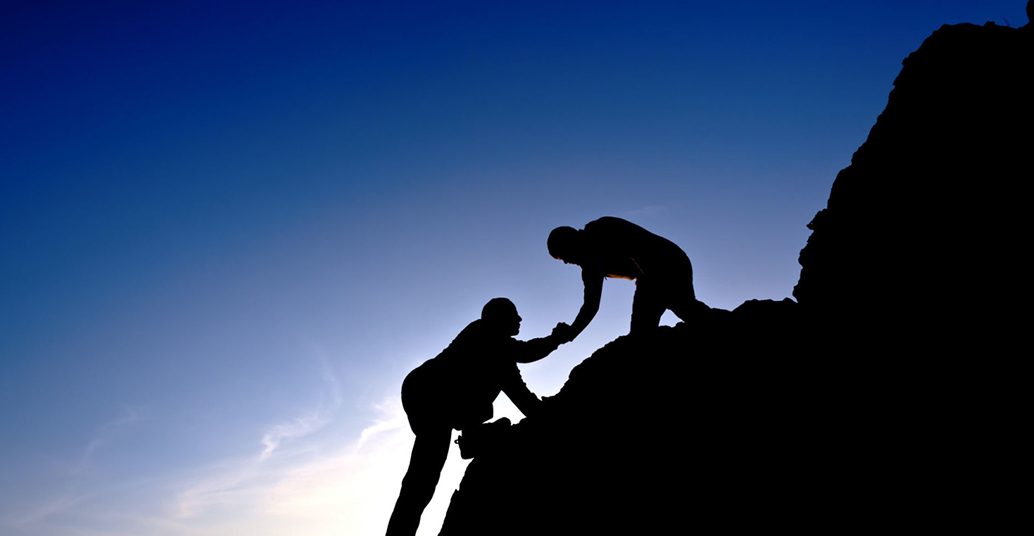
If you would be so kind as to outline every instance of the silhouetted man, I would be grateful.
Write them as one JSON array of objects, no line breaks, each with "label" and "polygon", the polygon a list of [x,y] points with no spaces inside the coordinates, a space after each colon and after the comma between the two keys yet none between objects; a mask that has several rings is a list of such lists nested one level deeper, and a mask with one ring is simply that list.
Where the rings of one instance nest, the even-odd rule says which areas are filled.
[{"label": "silhouetted man", "polygon": [[599,308],[604,278],[608,277],[635,280],[637,287],[633,303],[630,333],[635,333],[657,327],[665,310],[670,310],[685,322],[708,306],[696,300],[692,280],[692,267],[688,256],[675,244],[623,219],[612,217],[603,217],[585,225],[583,230],[560,226],[550,233],[547,244],[550,255],[555,258],[581,267],[584,290],[583,304],[571,326],[562,329],[560,335],[565,342],[572,340],[591,322]]},{"label": "silhouetted man", "polygon": [[559,324],[550,336],[522,342],[513,338],[519,331],[521,319],[513,303],[505,298],[495,298],[484,306],[480,319],[468,324],[444,351],[412,371],[405,379],[402,388],[402,403],[416,438],[409,467],[387,529],[388,536],[412,535],[416,532],[422,512],[431,499],[448,453],[452,429],[460,430],[466,436],[472,434],[493,416],[493,401],[502,391],[528,417],[540,410],[542,402],[526,387],[516,364],[534,362],[546,356],[562,344],[557,332],[568,326]]}]

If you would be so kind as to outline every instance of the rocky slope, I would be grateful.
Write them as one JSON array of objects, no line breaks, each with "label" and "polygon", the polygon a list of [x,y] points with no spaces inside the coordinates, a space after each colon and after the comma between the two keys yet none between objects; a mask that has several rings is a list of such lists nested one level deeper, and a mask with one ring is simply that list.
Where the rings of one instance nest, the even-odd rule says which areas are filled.
[{"label": "rocky slope", "polygon": [[780,528],[809,532],[852,529],[994,529],[1020,501],[1010,486],[1026,483],[1019,468],[1029,421],[1025,392],[1027,351],[1020,345],[1027,294],[1021,254],[1029,242],[1024,183],[1029,182],[1034,92],[1034,30],[962,24],[942,27],[905,61],[887,105],[867,139],[835,181],[828,204],[809,225],[814,232],[801,254],[802,273],[792,301],[749,301],[732,312],[713,310],[695,322],[661,330],[651,337],[616,339],[576,367],[544,416],[515,425],[506,444],[473,460],[453,500],[441,535],[632,534],[695,530],[728,532]]}]

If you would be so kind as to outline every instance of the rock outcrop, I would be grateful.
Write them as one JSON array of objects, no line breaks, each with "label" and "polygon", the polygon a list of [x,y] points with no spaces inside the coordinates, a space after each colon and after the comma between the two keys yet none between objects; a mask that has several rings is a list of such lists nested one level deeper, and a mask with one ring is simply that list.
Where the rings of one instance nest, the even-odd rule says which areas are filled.
[{"label": "rock outcrop", "polygon": [[802,273],[792,301],[749,301],[733,311],[712,310],[694,322],[658,330],[655,335],[615,340],[578,365],[542,416],[515,425],[506,443],[472,461],[451,506],[441,535],[634,534],[788,529],[799,532],[944,528],[993,531],[1019,503],[1020,459],[1027,416],[1025,352],[1019,344],[1027,293],[1021,256],[1029,241],[1023,184],[1033,177],[1028,165],[1034,116],[1034,31],[989,25],[943,26],[906,59],[887,106],[849,166],[837,176],[827,206],[810,224],[813,234],[801,254]]},{"label": "rock outcrop", "polygon": [[1013,327],[1011,306],[1025,284],[1023,252],[1029,241],[1024,184],[1034,178],[1030,162],[1034,113],[1034,27],[1015,29],[988,24],[982,27],[968,24],[941,27],[905,60],[885,109],[849,165],[836,177],[827,205],[808,226],[813,232],[799,258],[803,269],[793,295],[805,307],[882,332],[893,330],[910,339],[946,339],[974,331],[974,321],[987,314],[978,331],[995,330],[1004,322]]}]

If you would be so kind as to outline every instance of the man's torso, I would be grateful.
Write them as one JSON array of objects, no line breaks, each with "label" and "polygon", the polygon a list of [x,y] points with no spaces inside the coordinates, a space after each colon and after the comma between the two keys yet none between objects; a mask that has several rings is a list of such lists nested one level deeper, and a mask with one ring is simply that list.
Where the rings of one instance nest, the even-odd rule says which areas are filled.
[{"label": "man's torso", "polygon": [[612,278],[636,279],[648,275],[652,277],[691,277],[691,267],[688,257],[677,245],[630,222],[615,217],[604,217],[586,224],[583,231],[589,243],[589,249],[605,275]]}]

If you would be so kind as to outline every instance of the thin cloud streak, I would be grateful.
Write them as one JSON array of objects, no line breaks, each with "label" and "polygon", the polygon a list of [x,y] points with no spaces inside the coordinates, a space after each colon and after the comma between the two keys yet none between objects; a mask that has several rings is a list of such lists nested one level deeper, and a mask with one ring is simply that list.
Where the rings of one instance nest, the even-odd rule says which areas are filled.
[{"label": "thin cloud streak", "polygon": [[74,494],[66,494],[39,505],[26,512],[19,513],[6,516],[5,522],[11,525],[18,526],[25,526],[33,524],[43,520],[51,515],[65,511],[73,507],[82,501],[82,497]]},{"label": "thin cloud streak", "polygon": [[[390,396],[370,408],[376,415],[364,429],[345,435],[333,435],[335,420],[331,415],[336,401],[292,420],[272,426],[261,436],[265,447],[260,456],[245,453],[159,477],[107,482],[76,480],[76,493],[55,494],[31,507],[4,514],[4,532],[20,536],[99,534],[118,536],[145,534],[153,536],[276,536],[291,532],[311,536],[383,533],[405,472],[414,439],[398,396]],[[441,525],[451,493],[459,483],[467,463],[452,453],[442,474],[438,492],[426,511],[419,535],[434,534]],[[91,453],[105,446],[105,434],[143,420],[143,412],[128,409],[126,414],[98,428],[86,450]],[[332,394],[323,400],[340,400]]]},{"label": "thin cloud streak", "polygon": [[403,430],[407,429],[408,421],[401,404],[401,400],[395,397],[391,397],[380,404],[373,406],[376,410],[387,417],[378,420],[372,425],[366,428],[361,432],[360,437],[355,447],[357,453],[364,445],[373,438],[384,433],[401,429]]},{"label": "thin cloud streak", "polygon": [[[310,534],[365,534],[383,531],[407,463],[412,441],[398,399],[389,399],[374,407],[382,416],[361,432],[358,438],[337,446],[319,445],[284,453],[280,458],[248,459],[231,460],[199,471],[204,477],[182,484],[172,509],[177,518],[222,518],[232,512],[240,513],[240,525],[231,527],[228,532],[245,534],[247,524],[270,526],[291,521],[297,529],[309,523],[323,528]],[[331,451],[327,456],[317,453]]]},{"label": "thin cloud streak", "polygon": [[264,460],[270,457],[284,441],[297,439],[311,434],[323,428],[330,422],[332,414],[342,406],[343,398],[340,391],[340,385],[327,357],[322,351],[316,349],[317,357],[320,363],[321,375],[326,387],[325,397],[330,399],[329,407],[321,403],[318,408],[302,416],[285,423],[279,423],[271,427],[264,435],[261,441],[264,448],[258,459]]},{"label": "thin cloud streak", "polygon": [[119,430],[135,424],[147,419],[145,412],[142,408],[130,407],[124,409],[123,415],[98,427],[95,431],[85,447],[79,462],[72,471],[75,476],[83,475],[89,472],[94,454],[103,447],[111,444]]},{"label": "thin cloud streak", "polygon": [[322,377],[328,386],[333,406],[335,409],[341,405],[343,401],[340,384],[331,366],[330,361],[325,352],[321,350],[317,350],[317,355],[321,365]]},{"label": "thin cloud streak", "polygon": [[263,436],[261,442],[265,447],[260,456],[259,460],[266,460],[279,447],[281,442],[306,436],[324,427],[329,419],[317,412],[313,412],[304,416],[296,418],[292,421],[275,425]]}]

